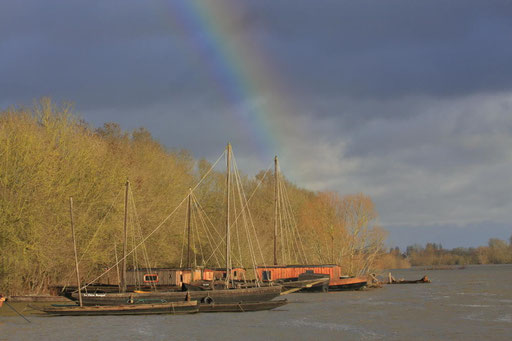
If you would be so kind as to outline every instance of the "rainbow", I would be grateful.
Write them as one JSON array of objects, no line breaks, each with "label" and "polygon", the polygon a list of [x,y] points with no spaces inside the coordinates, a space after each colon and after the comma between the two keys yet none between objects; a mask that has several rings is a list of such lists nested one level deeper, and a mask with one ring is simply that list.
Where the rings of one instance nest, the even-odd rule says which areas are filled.
[{"label": "rainbow", "polygon": [[270,159],[275,153],[281,154],[283,145],[280,140],[281,130],[293,111],[287,102],[284,87],[270,58],[255,40],[248,41],[234,37],[234,33],[227,27],[242,9],[240,1],[209,1],[177,0],[168,2],[157,0],[162,6],[156,10],[168,24],[184,33],[185,42],[201,59],[203,70],[219,90],[219,94],[229,106],[243,105],[255,108],[251,110],[233,110],[233,117],[237,127],[247,137],[247,141],[259,152],[261,158]]}]

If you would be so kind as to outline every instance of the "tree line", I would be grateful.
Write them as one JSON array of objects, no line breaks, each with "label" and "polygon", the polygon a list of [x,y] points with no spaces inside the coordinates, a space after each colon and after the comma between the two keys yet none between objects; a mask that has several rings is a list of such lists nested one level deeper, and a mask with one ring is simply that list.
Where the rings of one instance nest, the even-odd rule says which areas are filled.
[{"label": "tree line", "polygon": [[[80,257],[80,271],[84,281],[93,279],[118,260],[122,251],[123,201],[125,180],[129,179],[131,184],[130,203],[133,207],[129,217],[131,235],[128,250],[136,245],[167,217],[174,208],[180,208],[158,231],[146,240],[138,256],[144,255],[150,267],[175,267],[183,264],[184,226],[187,220],[186,205],[179,206],[189,192],[210,169],[213,164],[203,159],[195,159],[189,151],[166,148],[152,137],[148,130],[141,128],[124,132],[117,123],[108,123],[97,129],[81,119],[69,104],[56,104],[44,97],[31,107],[10,107],[0,112],[0,292],[11,294],[47,292],[55,284],[73,284],[74,259],[72,246],[68,199],[73,196],[77,245]],[[341,265],[347,274],[363,274],[374,269],[382,254],[386,233],[378,224],[378,214],[370,197],[361,193],[343,196],[333,192],[311,192],[284,179],[294,221],[310,264],[335,263]],[[254,232],[262,249],[260,262],[271,264],[273,251],[273,178],[262,171],[253,177],[242,174],[240,180],[246,193],[254,193],[249,204]],[[225,172],[215,169],[194,192],[211,225],[222,231],[225,220]],[[195,230],[197,240],[191,249],[198,266],[217,266],[217,262],[199,253],[216,252],[209,243],[222,243],[223,236]],[[242,247],[232,247],[240,265],[249,267],[249,244],[241,241]],[[236,229],[231,238],[237,240]]]},{"label": "tree line", "polygon": [[504,240],[496,238],[489,239],[487,246],[471,247],[459,247],[451,249],[444,249],[441,244],[433,243],[428,243],[424,246],[418,244],[407,246],[405,252],[402,253],[398,247],[391,248],[388,253],[382,255],[379,260],[381,264],[377,265],[381,268],[406,268],[412,266],[431,266],[454,265],[485,264],[508,264],[512,263],[512,235],[508,242]]}]

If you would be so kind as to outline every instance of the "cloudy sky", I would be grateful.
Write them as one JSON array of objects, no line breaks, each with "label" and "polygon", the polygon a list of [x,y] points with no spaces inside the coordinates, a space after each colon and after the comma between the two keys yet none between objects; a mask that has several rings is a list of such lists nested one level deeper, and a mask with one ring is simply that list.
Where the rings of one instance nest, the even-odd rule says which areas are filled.
[{"label": "cloudy sky", "polygon": [[364,192],[375,200],[382,225],[390,231],[389,244],[403,246],[417,242],[440,242],[446,247],[483,245],[491,237],[508,238],[512,232],[512,1],[367,1],[311,0],[111,1],[0,1],[0,107],[30,103],[41,96],[74,102],[77,113],[96,127],[108,121],[119,122],[126,130],[145,125],[158,140],[170,148],[186,148],[196,156],[215,161],[228,141],[232,141],[240,168],[251,174],[268,167],[274,154],[279,154],[284,174],[299,186],[314,190],[336,190],[342,194]]}]

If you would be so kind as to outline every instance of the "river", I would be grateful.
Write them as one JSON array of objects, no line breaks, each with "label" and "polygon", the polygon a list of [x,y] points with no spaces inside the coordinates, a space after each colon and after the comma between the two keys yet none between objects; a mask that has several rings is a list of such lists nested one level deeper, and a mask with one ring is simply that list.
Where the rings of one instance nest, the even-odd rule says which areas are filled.
[{"label": "river", "polygon": [[[18,316],[0,316],[0,340],[223,340],[512,340],[512,265],[487,265],[483,266],[469,266],[461,270],[433,270],[413,269],[392,271],[395,278],[417,279],[426,274],[433,282],[429,284],[388,285],[381,289],[346,292],[293,294],[286,296],[291,303],[273,311],[242,313],[225,313],[182,315],[79,317],[52,317],[28,315],[32,323],[28,323]],[[0,311],[8,309],[5,305]]]}]

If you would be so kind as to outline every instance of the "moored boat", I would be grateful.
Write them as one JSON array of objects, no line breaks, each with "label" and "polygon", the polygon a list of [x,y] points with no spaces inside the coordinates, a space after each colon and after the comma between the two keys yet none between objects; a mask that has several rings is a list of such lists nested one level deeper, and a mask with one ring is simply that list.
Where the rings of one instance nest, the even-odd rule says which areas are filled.
[{"label": "moored boat", "polygon": [[207,303],[203,303],[199,305],[199,312],[245,312],[254,311],[271,310],[284,305],[289,302],[285,299],[280,300],[260,302],[242,302],[225,304]]},{"label": "moored boat", "polygon": [[329,278],[328,283],[324,282],[320,282],[310,287],[306,285],[299,291],[324,291],[358,290],[366,286],[367,282],[367,277],[355,277],[343,276],[341,267],[333,264],[325,264],[323,265],[287,265],[283,266],[279,265],[263,266],[257,268],[258,275],[265,281],[273,281],[282,283],[283,286],[289,286],[296,282],[298,283],[297,286],[303,281],[324,278]]},{"label": "moored boat", "polygon": [[[189,296],[191,300],[196,300],[202,303],[207,302],[223,303],[223,304],[243,302],[258,302],[269,301],[274,298],[279,296],[281,291],[281,286],[277,285],[273,286],[267,286],[239,289],[228,289],[214,290],[173,292],[163,291],[141,292],[109,293],[82,293],[82,304],[87,306],[98,305],[142,304],[175,302],[184,301]],[[70,296],[75,300],[79,300],[78,293],[74,293]]]},{"label": "moored boat", "polygon": [[[195,280],[215,282],[215,271],[203,268],[197,270],[197,264],[192,264],[190,240],[191,234],[191,215],[193,192],[191,188],[189,192],[187,212],[187,246],[186,267],[177,269],[136,269],[130,272],[127,269],[126,258],[136,250],[149,236],[145,237],[142,241],[129,252],[127,252],[127,227],[128,215],[129,181],[126,182],[125,201],[125,210],[123,230],[123,254],[121,259],[90,283],[83,287],[86,288],[121,263],[119,278],[119,293],[111,292],[86,292],[81,295],[79,285],[79,292],[73,292],[70,297],[75,300],[80,300],[82,304],[87,306],[98,305],[144,304],[178,302],[187,298],[203,302],[222,304],[245,302],[251,303],[268,301],[280,295],[282,286],[278,285],[261,285],[256,281],[255,286],[242,288],[237,282],[238,269],[233,267],[231,253],[230,231],[234,214],[230,212],[230,195],[234,195],[230,190],[231,174],[231,161],[232,153],[230,144],[228,144],[226,152],[226,200],[225,260],[224,275],[219,279],[225,283],[223,288],[214,287],[213,290],[204,290],[200,287],[196,287],[191,291],[159,290],[162,284],[167,286],[182,285],[194,282]],[[152,291],[146,292],[135,291],[131,292],[127,289],[130,283],[128,273],[133,279],[132,284],[143,284],[149,286]],[[77,283],[80,283],[78,272],[78,261],[76,261],[77,273]],[[240,207],[247,207],[246,202],[241,202]]]},{"label": "moored boat", "polygon": [[316,278],[301,278],[300,274],[299,277],[295,279],[287,280],[277,280],[276,282],[283,286],[283,292],[292,292],[299,291],[322,292],[327,292],[329,284],[329,277],[326,275],[320,275]]},{"label": "moored boat", "polygon": [[184,314],[197,313],[199,310],[199,302],[195,301],[189,301],[153,304],[128,304],[120,305],[98,306],[57,306],[38,308],[33,308],[51,315],[68,316],[89,316],[112,315],[139,315],[162,314]]},{"label": "moored boat", "polygon": [[427,283],[431,283],[431,281],[426,275],[421,278],[422,279],[414,280],[407,280],[403,279],[395,280],[393,276],[390,274],[389,284],[410,284]]},{"label": "moored boat", "polygon": [[[280,218],[290,216],[291,212],[278,213],[279,208],[286,208],[290,204],[286,201],[287,195],[281,194],[286,191],[281,180],[279,172],[278,160],[277,155],[274,160],[274,244],[274,250],[273,265],[263,266],[256,267],[258,278],[267,283],[276,282],[282,284],[285,292],[302,291],[318,291],[357,290],[366,286],[368,280],[364,277],[351,277],[343,275],[341,266],[334,264],[319,264],[307,265],[307,256],[302,245],[300,235],[294,221],[283,222]],[[281,261],[286,265],[280,265],[278,261],[278,231],[281,231]],[[286,233],[282,230],[288,226],[289,230],[287,234],[293,236],[298,236],[288,245],[284,241],[286,238]],[[295,254],[295,259],[290,258],[291,254]],[[293,262],[295,260],[295,264],[287,265]],[[288,250],[283,249],[288,246]]]},{"label": "moored boat", "polygon": [[69,302],[71,301],[67,298],[62,296],[46,295],[22,295],[24,296],[18,295],[19,296],[14,295],[16,296],[9,296],[9,301],[12,302]]},{"label": "moored boat", "polygon": [[340,291],[355,290],[359,290],[363,288],[367,285],[367,277],[346,277],[342,277],[330,280],[329,285],[329,291]]}]

